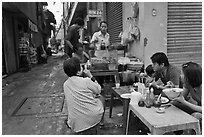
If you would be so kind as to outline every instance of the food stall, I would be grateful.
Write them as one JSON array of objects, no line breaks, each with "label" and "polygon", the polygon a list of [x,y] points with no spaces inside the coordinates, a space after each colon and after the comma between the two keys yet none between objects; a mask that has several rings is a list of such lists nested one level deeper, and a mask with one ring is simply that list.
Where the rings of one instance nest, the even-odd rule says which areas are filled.
[{"label": "food stall", "polygon": [[[115,88],[115,84],[118,83],[121,85],[133,84],[136,80],[137,76],[139,75],[139,71],[140,71],[143,65],[143,62],[142,62],[136,58],[130,58],[122,56],[119,57],[120,51],[116,50],[101,50],[97,52],[97,57],[94,57],[90,58],[90,62],[91,66],[90,69],[93,76],[97,77],[104,76],[104,77],[109,76],[114,76],[114,80],[106,81],[105,79],[103,85],[101,85],[105,91],[104,91],[108,98],[109,96],[110,98],[110,94],[108,90],[109,89],[114,86]],[[125,66],[126,64],[126,69],[122,69],[122,71],[118,69],[121,65]]]}]

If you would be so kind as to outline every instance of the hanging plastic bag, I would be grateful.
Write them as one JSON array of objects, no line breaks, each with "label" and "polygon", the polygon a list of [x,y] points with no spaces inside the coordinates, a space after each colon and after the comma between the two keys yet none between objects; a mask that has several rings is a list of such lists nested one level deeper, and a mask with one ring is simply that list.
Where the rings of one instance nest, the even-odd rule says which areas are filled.
[{"label": "hanging plastic bag", "polygon": [[136,40],[139,40],[140,38],[140,33],[139,28],[135,25],[135,21],[134,19],[130,17],[129,19],[128,17],[128,23],[127,21],[128,27],[129,28],[125,30],[119,34],[119,36],[121,39],[121,44],[126,45]]},{"label": "hanging plastic bag", "polygon": [[126,45],[134,41],[134,39],[132,35],[131,34],[131,25],[129,25],[129,29],[122,32],[121,33],[119,36],[121,36],[121,43],[122,45]]},{"label": "hanging plastic bag", "polygon": [[135,26],[134,26],[131,31],[130,33],[131,35],[134,39],[135,40],[139,40],[140,38],[140,32],[139,27]]},{"label": "hanging plastic bag", "polygon": [[120,32],[122,33],[121,36],[121,44],[126,45],[131,42],[131,36],[129,32],[127,31],[123,31],[125,32]]}]

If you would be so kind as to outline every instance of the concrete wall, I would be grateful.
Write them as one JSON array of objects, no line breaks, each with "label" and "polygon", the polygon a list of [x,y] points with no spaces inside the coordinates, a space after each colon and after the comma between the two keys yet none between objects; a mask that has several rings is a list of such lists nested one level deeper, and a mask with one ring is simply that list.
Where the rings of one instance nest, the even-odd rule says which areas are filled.
[{"label": "concrete wall", "polygon": [[17,68],[16,53],[15,45],[14,40],[15,42],[14,36],[14,32],[13,17],[9,14],[8,13],[3,11],[3,22],[2,27],[4,27],[4,32],[3,30],[4,35],[3,40],[3,45],[1,46],[4,46],[5,59],[6,63],[7,73],[10,74],[16,72]]},{"label": "concrete wall", "polygon": [[[167,4],[168,6],[167,2],[146,2],[148,3],[144,3],[144,20],[142,24],[144,24],[143,29],[143,33],[142,38],[146,38],[145,37],[148,39],[147,44],[144,51],[145,55],[144,57],[145,59],[144,61],[146,66],[151,63],[150,57],[156,52],[160,51],[166,53],[167,53]],[[152,16],[152,10],[155,9],[156,11],[156,16]]]},{"label": "concrete wall", "polygon": [[[137,21],[136,19],[136,25],[139,27],[140,31],[140,41],[136,41],[131,44],[130,43],[129,52],[130,54],[139,58],[144,61],[145,65],[146,66],[151,63],[150,57],[156,52],[161,51],[167,53],[167,2],[139,2],[139,17]],[[128,2],[124,3],[123,4],[123,12],[124,10],[123,17],[123,29],[127,29],[128,26],[127,17],[132,17],[133,13],[132,3]],[[152,10],[156,8],[156,16],[152,16]],[[148,39],[146,47],[144,47],[144,38]]]}]

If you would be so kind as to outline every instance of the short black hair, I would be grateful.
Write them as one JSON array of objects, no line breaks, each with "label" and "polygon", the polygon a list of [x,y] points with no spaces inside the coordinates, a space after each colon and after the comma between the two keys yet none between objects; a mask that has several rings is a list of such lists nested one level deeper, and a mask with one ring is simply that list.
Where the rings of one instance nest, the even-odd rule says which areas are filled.
[{"label": "short black hair", "polygon": [[182,69],[184,74],[184,77],[187,78],[188,82],[193,88],[198,87],[202,84],[202,69],[200,65],[196,63],[192,62],[188,62],[182,65]]},{"label": "short black hair", "polygon": [[80,64],[80,60],[78,58],[74,57],[73,57],[69,59],[65,61],[64,60],[63,67],[64,71],[66,75],[70,77],[78,75],[77,74],[77,72],[81,70]]},{"label": "short black hair", "polygon": [[77,43],[75,47],[75,53],[80,47],[83,48],[83,44],[81,43]]},{"label": "short black hair", "polygon": [[169,66],[169,62],[167,57],[165,53],[161,52],[156,52],[158,53],[153,54],[151,58],[151,59],[153,63],[158,63],[160,66],[163,62],[164,64],[164,66]]},{"label": "short black hair", "polygon": [[80,26],[84,26],[84,20],[82,18],[78,17],[77,17],[75,21],[75,24],[78,24]]},{"label": "short black hair", "polygon": [[100,24],[100,28],[102,24],[103,23],[104,23],[108,26],[107,22],[105,21],[101,21]]},{"label": "short black hair", "polygon": [[155,73],[154,72],[152,65],[151,64],[147,66],[145,70],[147,75],[151,77],[153,77],[151,76]]}]

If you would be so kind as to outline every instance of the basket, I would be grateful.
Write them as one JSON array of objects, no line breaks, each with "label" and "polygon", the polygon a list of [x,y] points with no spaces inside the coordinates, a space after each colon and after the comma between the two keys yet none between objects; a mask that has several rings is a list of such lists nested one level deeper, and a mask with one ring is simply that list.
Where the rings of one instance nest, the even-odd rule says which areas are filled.
[{"label": "basket", "polygon": [[92,63],[91,69],[94,70],[108,70],[109,66],[108,68],[108,63],[94,63],[93,65]]}]

